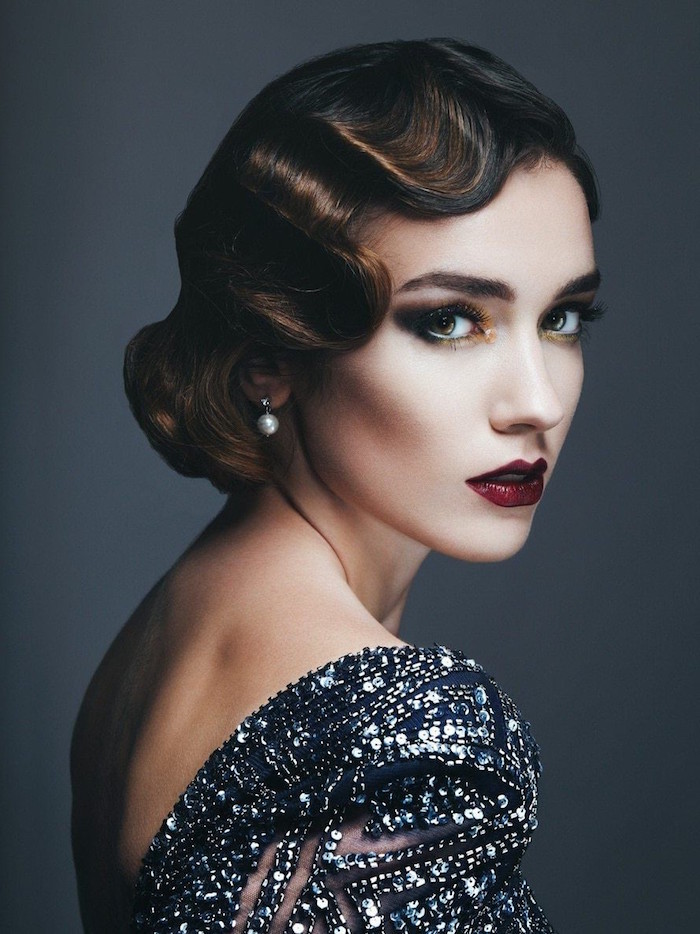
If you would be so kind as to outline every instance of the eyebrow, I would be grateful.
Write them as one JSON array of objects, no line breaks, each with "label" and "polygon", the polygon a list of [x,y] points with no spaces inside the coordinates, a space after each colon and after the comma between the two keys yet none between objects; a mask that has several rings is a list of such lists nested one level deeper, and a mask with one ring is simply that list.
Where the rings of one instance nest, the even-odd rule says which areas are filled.
[{"label": "eyebrow", "polygon": [[[433,271],[408,281],[396,290],[396,294],[415,291],[428,287],[441,288],[462,293],[479,298],[494,298],[513,303],[516,298],[516,293],[512,286],[502,280],[438,271]],[[556,294],[555,300],[573,295],[597,290],[601,282],[601,274],[598,268],[568,281]]]}]

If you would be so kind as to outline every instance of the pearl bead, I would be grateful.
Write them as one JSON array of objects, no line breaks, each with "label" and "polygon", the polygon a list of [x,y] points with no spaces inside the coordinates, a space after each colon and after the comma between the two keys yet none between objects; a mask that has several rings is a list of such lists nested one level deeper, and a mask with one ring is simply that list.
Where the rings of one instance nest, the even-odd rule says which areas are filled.
[{"label": "pearl bead", "polygon": [[279,427],[279,422],[275,415],[268,413],[264,413],[257,420],[257,426],[260,432],[264,435],[269,436],[275,433]]}]

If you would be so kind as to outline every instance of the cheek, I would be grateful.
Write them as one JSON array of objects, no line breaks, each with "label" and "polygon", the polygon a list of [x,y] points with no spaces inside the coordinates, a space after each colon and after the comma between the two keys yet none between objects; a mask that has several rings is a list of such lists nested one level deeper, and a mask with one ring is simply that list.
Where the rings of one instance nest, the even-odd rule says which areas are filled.
[{"label": "cheek", "polygon": [[564,403],[569,415],[569,421],[573,417],[579,401],[582,389],[584,374],[584,369],[580,346],[579,345],[575,358],[567,369],[564,379],[565,388],[564,391]]},{"label": "cheek", "polygon": [[439,455],[439,442],[445,431],[441,427],[441,409],[445,394],[436,383],[435,367],[428,368],[422,361],[381,352],[380,348],[367,348],[338,360],[322,396],[305,404],[303,427],[307,451],[317,472],[336,493],[352,494],[353,489],[364,488],[367,496],[374,487],[386,496],[387,487],[398,483]]},{"label": "cheek", "polygon": [[553,348],[548,364],[548,369],[551,380],[564,411],[564,418],[555,431],[564,436],[568,431],[580,398],[583,382],[584,373],[583,360],[580,345],[575,345],[569,349]]}]

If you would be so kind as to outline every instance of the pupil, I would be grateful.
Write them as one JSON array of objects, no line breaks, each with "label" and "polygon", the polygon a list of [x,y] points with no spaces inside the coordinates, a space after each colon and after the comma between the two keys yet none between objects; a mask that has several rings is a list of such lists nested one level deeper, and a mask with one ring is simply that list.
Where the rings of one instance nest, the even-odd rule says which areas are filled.
[{"label": "pupil", "polygon": [[560,330],[563,328],[565,321],[565,317],[564,313],[560,312],[552,312],[552,322],[554,330]]},{"label": "pupil", "polygon": [[454,316],[449,314],[441,314],[437,319],[437,328],[441,333],[448,334],[452,332],[454,328]]}]

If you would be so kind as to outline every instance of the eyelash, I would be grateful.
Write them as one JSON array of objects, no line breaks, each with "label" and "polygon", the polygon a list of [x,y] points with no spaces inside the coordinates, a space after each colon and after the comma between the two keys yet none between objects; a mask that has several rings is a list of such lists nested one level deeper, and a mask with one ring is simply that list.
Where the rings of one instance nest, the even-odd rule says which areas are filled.
[{"label": "eyelash", "polygon": [[[409,327],[421,338],[431,343],[448,345],[454,349],[463,342],[472,342],[484,336],[488,319],[485,313],[476,307],[462,303],[452,303],[428,311],[407,322]],[[544,334],[549,335],[546,339],[557,342],[574,343],[589,333],[587,324],[602,317],[607,307],[601,302],[590,304],[573,302],[555,307],[544,316],[544,320],[555,312],[575,312],[579,314],[580,327],[578,331],[572,333],[560,334],[550,329],[543,329]],[[438,337],[430,332],[429,327],[438,315],[449,316],[466,319],[483,328],[453,339],[448,336]]]}]

